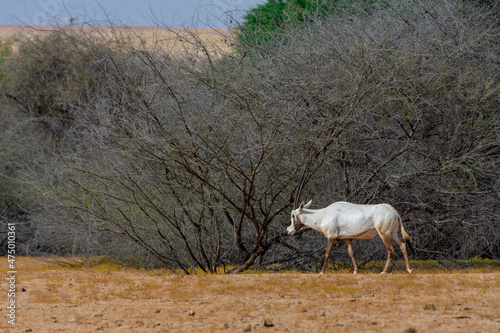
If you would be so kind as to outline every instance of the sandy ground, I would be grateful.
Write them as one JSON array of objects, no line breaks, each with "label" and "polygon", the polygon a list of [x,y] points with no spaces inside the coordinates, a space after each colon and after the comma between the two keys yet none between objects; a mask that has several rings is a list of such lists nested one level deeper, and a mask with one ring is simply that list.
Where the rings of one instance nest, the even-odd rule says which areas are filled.
[{"label": "sandy ground", "polygon": [[[93,268],[62,269],[31,259],[18,259],[16,279],[16,313],[15,327],[9,324],[7,305],[9,282],[2,278],[1,288],[3,295],[0,328],[1,332],[238,332],[476,332],[500,332],[500,272],[463,273],[437,274],[422,273],[408,274],[396,272],[391,274],[381,275],[371,273],[358,275],[329,273],[319,278],[316,274],[284,273],[273,274],[207,275],[180,276],[161,271],[149,272],[105,266]],[[2,258],[2,275],[7,276],[7,258]]]},{"label": "sandy ground", "polygon": [[[194,28],[188,29],[157,27],[122,27],[100,26],[64,26],[60,27],[48,26],[44,26],[0,25],[0,43],[3,40],[10,41],[11,37],[21,35],[28,36],[47,33],[59,30],[78,34],[83,31],[92,35],[104,37],[109,42],[110,40],[123,41],[139,49],[148,49],[155,52],[168,52],[169,55],[192,56],[198,52],[202,52],[209,51],[212,56],[218,57],[230,51],[234,44],[233,37],[231,31],[227,29]],[[15,41],[13,47],[15,53],[18,49]]]},{"label": "sandy ground", "polygon": [[93,32],[97,30],[107,33],[111,32],[112,30],[121,29],[126,32],[132,32],[138,34],[145,34],[154,33],[165,34],[174,33],[182,31],[188,31],[200,35],[208,35],[217,36],[221,33],[228,33],[230,32],[226,29],[195,28],[186,29],[178,28],[154,27],[132,27],[128,28],[126,27],[96,26],[82,26],[84,27],[76,26],[62,26],[58,27],[52,26],[45,26],[11,25],[0,25],[0,38],[5,38],[15,34],[28,34],[52,31],[62,29],[71,29],[75,31],[80,31],[80,28],[87,32]]}]

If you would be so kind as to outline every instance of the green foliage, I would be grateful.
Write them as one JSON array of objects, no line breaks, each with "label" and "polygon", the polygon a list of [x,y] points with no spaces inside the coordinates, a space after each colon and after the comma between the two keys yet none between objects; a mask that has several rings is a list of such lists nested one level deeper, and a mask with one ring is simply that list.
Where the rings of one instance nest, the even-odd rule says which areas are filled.
[{"label": "green foliage", "polygon": [[265,44],[274,38],[278,37],[279,33],[287,30],[299,28],[303,24],[308,24],[316,20],[320,20],[332,15],[344,15],[343,11],[349,9],[351,4],[358,2],[369,4],[376,2],[376,0],[352,0],[348,1],[336,0],[267,0],[267,2],[251,9],[243,19],[243,23],[239,27],[240,32],[239,41],[239,46],[250,45],[256,46]]},{"label": "green foliage", "polygon": [[268,0],[267,2],[256,7],[250,10],[244,18],[244,23],[238,28],[241,32],[240,39],[240,43],[258,45],[266,42],[276,36],[277,32],[285,28],[286,25],[290,26],[303,22],[316,13],[327,14],[329,10],[329,5],[338,0]]},{"label": "green foliage", "polygon": [[0,39],[0,65],[1,65],[6,57],[12,54],[12,46],[9,42],[2,39]]}]

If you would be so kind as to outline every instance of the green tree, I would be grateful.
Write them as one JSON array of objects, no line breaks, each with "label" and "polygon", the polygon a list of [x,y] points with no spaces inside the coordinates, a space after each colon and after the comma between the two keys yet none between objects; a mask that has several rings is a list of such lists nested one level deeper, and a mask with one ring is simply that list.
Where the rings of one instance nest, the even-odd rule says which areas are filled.
[{"label": "green tree", "polygon": [[251,9],[245,17],[243,23],[239,28],[241,32],[240,39],[240,43],[249,43],[253,45],[258,45],[266,42],[276,36],[277,31],[281,30],[287,25],[291,25],[304,22],[313,17],[318,18],[318,13],[322,14],[326,14],[330,11],[330,7],[339,0],[267,0],[267,2]]}]

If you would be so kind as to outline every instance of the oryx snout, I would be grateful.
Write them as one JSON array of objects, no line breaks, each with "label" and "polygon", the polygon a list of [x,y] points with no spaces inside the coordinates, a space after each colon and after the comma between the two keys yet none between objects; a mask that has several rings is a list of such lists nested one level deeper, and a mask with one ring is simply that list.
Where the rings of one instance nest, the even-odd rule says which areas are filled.
[{"label": "oryx snout", "polygon": [[294,235],[296,231],[293,225],[289,226],[287,229],[287,233],[290,235]]}]

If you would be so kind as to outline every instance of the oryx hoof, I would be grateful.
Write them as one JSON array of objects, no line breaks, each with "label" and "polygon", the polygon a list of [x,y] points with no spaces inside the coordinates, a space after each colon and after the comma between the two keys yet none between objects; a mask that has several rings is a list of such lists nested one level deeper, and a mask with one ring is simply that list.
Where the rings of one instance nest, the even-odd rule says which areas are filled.
[{"label": "oryx hoof", "polygon": [[411,274],[413,270],[409,268],[407,269],[408,273],[410,273]]},{"label": "oryx hoof", "polygon": [[352,274],[358,274],[358,271],[356,270],[352,272],[354,273]]},{"label": "oryx hoof", "polygon": [[321,277],[324,273],[325,272],[320,272],[318,276],[319,277]]}]

